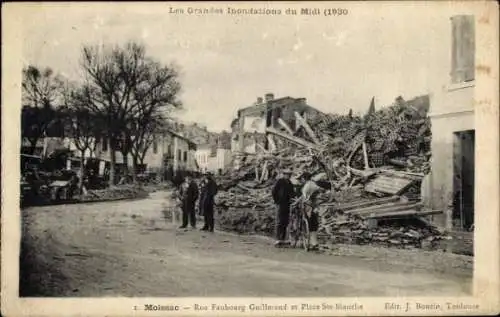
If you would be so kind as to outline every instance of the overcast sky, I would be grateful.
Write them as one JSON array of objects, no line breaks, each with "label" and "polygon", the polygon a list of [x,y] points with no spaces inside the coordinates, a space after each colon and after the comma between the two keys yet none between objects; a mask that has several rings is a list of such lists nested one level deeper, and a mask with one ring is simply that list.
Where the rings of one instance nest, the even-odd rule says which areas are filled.
[{"label": "overcast sky", "polygon": [[[304,16],[245,16],[211,15],[201,16],[168,14],[170,4],[160,3],[138,6],[121,3],[102,5],[74,4],[70,6],[37,8],[24,16],[24,63],[50,67],[67,76],[76,78],[79,73],[79,58],[82,45],[103,43],[118,44],[134,39],[145,44],[148,54],[164,63],[174,62],[180,66],[183,89],[181,97],[186,109],[181,115],[182,119],[204,123],[212,130],[227,129],[238,108],[247,106],[269,91],[277,96],[305,97],[310,105],[323,111],[347,113],[350,107],[356,112],[365,112],[373,95],[377,107],[390,104],[399,94],[408,99],[430,91],[443,84],[443,76],[449,69],[450,10],[427,6],[423,3],[403,6],[394,2],[384,5],[352,4],[344,5],[335,1],[334,7],[347,7],[350,13],[344,17]],[[200,4],[176,4],[185,8],[202,6],[224,8],[224,3]],[[239,7],[264,7],[258,4],[240,4]],[[267,6],[284,9],[285,4],[277,3]],[[300,8],[300,2],[292,5]]]}]

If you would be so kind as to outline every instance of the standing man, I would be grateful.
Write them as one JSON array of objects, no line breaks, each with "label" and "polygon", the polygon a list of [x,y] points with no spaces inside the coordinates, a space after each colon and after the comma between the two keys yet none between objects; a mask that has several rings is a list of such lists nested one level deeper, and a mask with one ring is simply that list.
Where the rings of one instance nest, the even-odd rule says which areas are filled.
[{"label": "standing man", "polygon": [[276,233],[276,239],[275,246],[279,247],[285,243],[288,223],[289,223],[290,211],[290,207],[292,199],[295,195],[294,191],[294,186],[290,180],[291,172],[290,170],[284,170],[282,173],[282,177],[277,181],[272,190],[272,196],[274,201],[277,206]]},{"label": "standing man", "polygon": [[200,196],[198,202],[198,208],[199,214],[200,216],[204,216],[204,211],[203,204],[205,199],[206,189],[205,191],[206,183],[206,179],[205,174],[203,174],[200,183],[199,188]]},{"label": "standing man", "polygon": [[217,185],[211,173],[206,173],[204,179],[204,188],[201,196],[203,199],[201,202],[200,206],[202,206],[204,214],[204,218],[205,224],[201,230],[205,231],[214,232],[214,209],[215,197],[218,191],[217,189]]},{"label": "standing man", "polygon": [[195,205],[198,198],[198,187],[195,182],[191,179],[190,175],[186,175],[185,180],[180,189],[180,193],[182,205],[182,224],[180,229],[185,229],[188,225],[188,219],[192,228],[195,229],[196,227],[196,222]]},{"label": "standing man", "polygon": [[318,250],[317,232],[319,228],[319,217],[316,210],[317,204],[317,198],[318,194],[326,190],[332,189],[329,182],[317,182],[312,179],[312,174],[305,172],[302,177],[304,182],[304,185],[301,190],[301,193],[304,204],[305,211],[308,219],[310,238],[309,242],[311,247],[310,250]]}]

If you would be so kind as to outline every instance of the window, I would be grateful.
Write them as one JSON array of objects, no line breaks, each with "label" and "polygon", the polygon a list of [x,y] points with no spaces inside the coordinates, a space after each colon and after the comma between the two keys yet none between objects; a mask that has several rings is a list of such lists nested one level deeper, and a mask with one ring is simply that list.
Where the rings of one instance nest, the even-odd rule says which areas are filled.
[{"label": "window", "polygon": [[470,15],[462,15],[458,16],[451,17],[452,27],[452,53],[451,77],[452,83],[457,83],[466,82],[474,80],[475,74],[475,37],[474,16]]},{"label": "window", "polygon": [[156,139],[153,141],[153,153],[156,154],[158,153],[158,143]]},{"label": "window", "polygon": [[170,143],[167,147],[167,155],[170,156],[172,155],[172,146]]},{"label": "window", "polygon": [[183,161],[186,162],[187,162],[187,151],[184,151],[183,156],[184,154]]},{"label": "window", "polygon": [[177,154],[177,158],[180,162],[181,158],[181,151],[182,150],[178,149]]}]

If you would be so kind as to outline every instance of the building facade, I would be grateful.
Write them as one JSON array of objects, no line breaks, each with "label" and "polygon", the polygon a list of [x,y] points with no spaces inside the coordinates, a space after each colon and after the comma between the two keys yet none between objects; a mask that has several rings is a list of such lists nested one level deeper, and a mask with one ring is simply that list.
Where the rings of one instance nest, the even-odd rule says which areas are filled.
[{"label": "building facade", "polygon": [[231,148],[232,152],[252,152],[256,150],[256,144],[265,145],[266,141],[265,134],[266,127],[272,127],[278,129],[282,129],[279,123],[279,119],[283,120],[291,129],[295,129],[296,125],[296,119],[295,112],[306,118],[315,115],[321,112],[307,104],[306,98],[293,98],[289,96],[275,99],[273,93],[267,93],[264,98],[258,97],[256,102],[251,106],[243,108],[238,111],[238,118],[234,120],[231,125],[232,133]]},{"label": "building facade", "polygon": [[434,216],[432,220],[441,226],[467,229],[474,224],[474,181],[475,153],[474,98],[475,76],[475,23],[474,16],[452,16],[449,31],[450,39],[443,39],[450,50],[449,58],[450,72],[441,76],[448,79],[443,82],[443,88],[435,91],[431,94],[431,104],[430,115],[432,126],[432,141],[431,145],[432,155],[431,172],[429,181],[431,190],[427,200],[430,208],[438,210],[448,210],[444,215]]},{"label": "building facade", "polygon": [[199,168],[200,172],[210,172],[215,174],[219,174],[227,170],[231,166],[232,158],[232,154],[231,150],[223,147],[216,146],[209,144],[205,144],[201,145],[198,145],[195,155]]},{"label": "building facade", "polygon": [[[172,178],[176,173],[193,172],[197,172],[198,168],[194,156],[196,148],[194,143],[180,134],[169,130],[165,130],[156,134],[152,143],[144,155],[143,166],[139,167],[144,171],[153,172],[168,179],[168,173]],[[99,174],[106,174],[105,170],[110,167],[111,155],[111,151],[108,143],[106,139],[100,139],[96,146],[95,152],[86,151],[85,155],[86,159],[93,158],[99,160]],[[115,159],[116,167],[118,172],[125,167],[125,161],[129,169],[133,167],[133,159],[130,153],[125,158],[120,151],[115,151]],[[69,138],[66,142],[68,148],[72,151],[73,157],[77,160],[71,160],[67,168],[73,168],[78,164],[80,153],[76,148],[73,141]]]}]

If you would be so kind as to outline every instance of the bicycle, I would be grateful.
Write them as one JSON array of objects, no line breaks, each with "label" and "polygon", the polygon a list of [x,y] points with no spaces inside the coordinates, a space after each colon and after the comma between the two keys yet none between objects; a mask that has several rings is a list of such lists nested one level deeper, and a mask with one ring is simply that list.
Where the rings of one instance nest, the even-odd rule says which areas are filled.
[{"label": "bicycle", "polygon": [[300,240],[303,248],[308,251],[310,247],[310,240],[309,223],[308,218],[306,214],[305,208],[308,204],[301,198],[297,198],[291,205],[291,212],[290,214],[291,218],[289,224],[289,229],[288,231],[291,238],[291,245],[295,248]]}]

